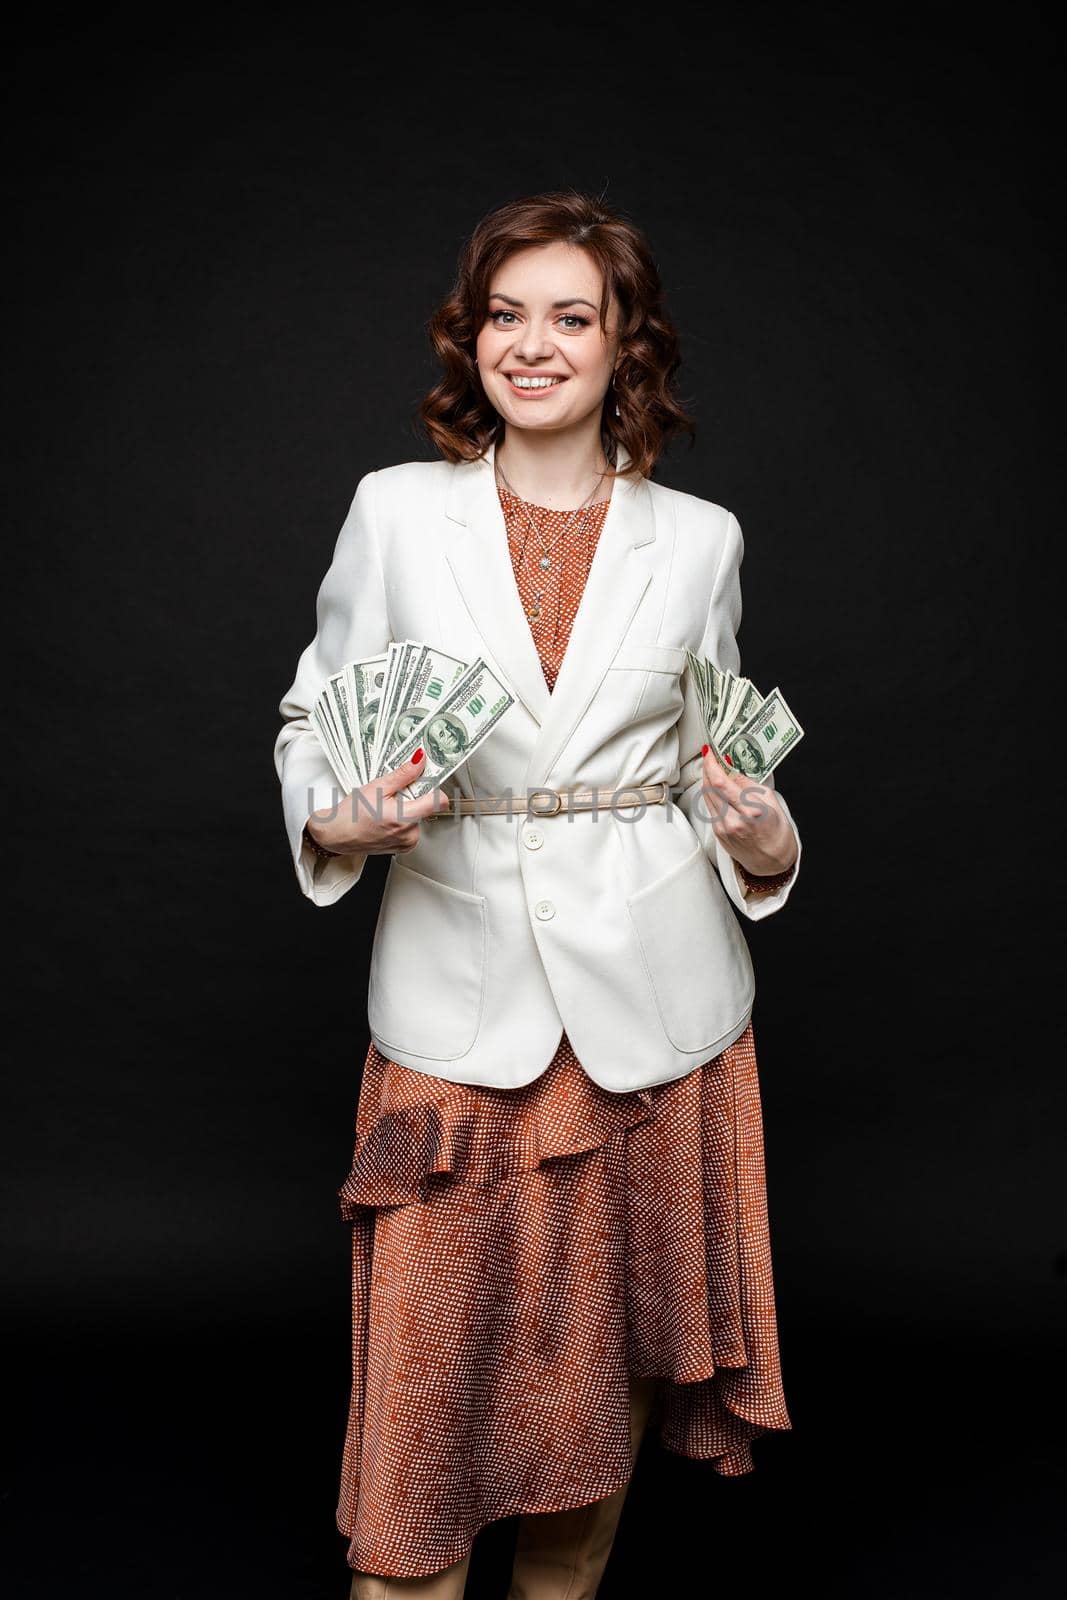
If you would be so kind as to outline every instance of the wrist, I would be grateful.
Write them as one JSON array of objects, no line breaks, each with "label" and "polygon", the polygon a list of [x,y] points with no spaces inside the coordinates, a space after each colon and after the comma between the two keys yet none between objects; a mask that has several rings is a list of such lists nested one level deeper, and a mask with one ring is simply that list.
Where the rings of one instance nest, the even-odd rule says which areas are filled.
[{"label": "wrist", "polygon": [[772,873],[754,873],[738,860],[735,864],[745,886],[746,892],[757,893],[773,892],[784,886],[792,878],[796,864],[796,855],[789,866]]},{"label": "wrist", "polygon": [[329,849],[323,845],[313,836],[308,822],[306,822],[303,831],[303,840],[316,856],[323,859],[333,859],[340,853]]}]

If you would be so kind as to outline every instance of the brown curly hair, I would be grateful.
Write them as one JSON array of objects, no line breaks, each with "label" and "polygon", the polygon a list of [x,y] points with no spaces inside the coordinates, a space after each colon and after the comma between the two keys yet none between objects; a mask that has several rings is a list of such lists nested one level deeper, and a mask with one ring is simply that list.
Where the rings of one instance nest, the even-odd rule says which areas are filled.
[{"label": "brown curly hair", "polygon": [[562,189],[508,202],[483,218],[461,250],[453,289],[430,318],[428,329],[433,350],[444,366],[444,374],[419,404],[418,419],[436,449],[450,462],[477,460],[503,433],[503,421],[483,390],[475,361],[476,340],[487,314],[492,273],[516,250],[561,241],[585,249],[599,266],[604,286],[598,314],[604,336],[612,291],[618,301],[621,360],[605,395],[601,424],[606,456],[614,464],[620,442],[632,457],[626,473],[649,477],[669,435],[685,431],[693,444],[695,427],[676,396],[675,379],[681,361],[676,330],[665,312],[661,279],[645,235],[631,220],[577,189]]}]

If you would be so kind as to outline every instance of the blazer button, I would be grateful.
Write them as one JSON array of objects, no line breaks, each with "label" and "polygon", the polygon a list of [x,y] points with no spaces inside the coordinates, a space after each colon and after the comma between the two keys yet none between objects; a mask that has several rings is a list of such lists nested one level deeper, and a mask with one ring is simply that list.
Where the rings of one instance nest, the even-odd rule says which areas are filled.
[{"label": "blazer button", "polygon": [[535,904],[535,913],[538,919],[547,921],[554,917],[555,913],[555,908],[553,903],[548,900],[543,900]]},{"label": "blazer button", "polygon": [[524,842],[529,849],[540,849],[544,840],[544,835],[540,830],[534,829],[529,829],[524,834]]}]

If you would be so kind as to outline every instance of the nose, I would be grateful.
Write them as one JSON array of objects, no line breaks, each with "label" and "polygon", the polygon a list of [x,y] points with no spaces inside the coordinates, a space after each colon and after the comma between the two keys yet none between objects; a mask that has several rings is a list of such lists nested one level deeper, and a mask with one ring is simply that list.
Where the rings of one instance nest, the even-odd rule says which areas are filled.
[{"label": "nose", "polygon": [[516,342],[516,355],[519,360],[532,365],[536,360],[551,356],[551,347],[543,328],[532,318],[522,330],[519,338]]}]

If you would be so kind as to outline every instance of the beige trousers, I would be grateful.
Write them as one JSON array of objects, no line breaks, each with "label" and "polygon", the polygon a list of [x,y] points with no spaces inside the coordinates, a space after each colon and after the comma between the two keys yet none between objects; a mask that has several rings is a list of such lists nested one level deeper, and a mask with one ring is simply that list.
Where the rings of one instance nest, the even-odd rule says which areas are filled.
[{"label": "beige trousers", "polygon": [[[629,1486],[627,1482],[607,1498],[557,1512],[525,1514],[520,1520],[508,1600],[593,1600],[609,1558]],[[446,1569],[423,1577],[406,1578],[353,1572],[349,1600],[463,1600],[471,1553]],[[635,1463],[657,1388],[655,1378],[630,1377],[631,1458]]]}]

